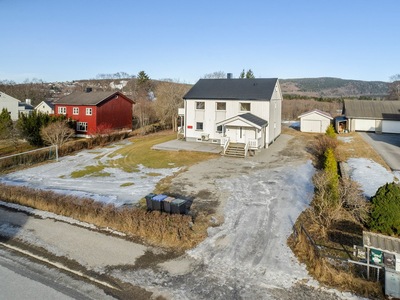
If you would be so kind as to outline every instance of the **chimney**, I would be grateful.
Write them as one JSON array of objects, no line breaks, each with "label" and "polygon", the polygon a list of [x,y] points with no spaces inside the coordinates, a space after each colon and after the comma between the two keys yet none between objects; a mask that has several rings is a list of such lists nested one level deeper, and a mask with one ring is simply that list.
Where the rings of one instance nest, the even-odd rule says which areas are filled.
[{"label": "chimney", "polygon": [[92,88],[91,87],[87,87],[86,90],[87,94],[88,93],[92,91]]},{"label": "chimney", "polygon": [[233,78],[233,74],[231,73],[227,73],[227,79],[232,79]]},{"label": "chimney", "polygon": [[30,105],[31,105],[31,99],[26,99],[26,103]]}]

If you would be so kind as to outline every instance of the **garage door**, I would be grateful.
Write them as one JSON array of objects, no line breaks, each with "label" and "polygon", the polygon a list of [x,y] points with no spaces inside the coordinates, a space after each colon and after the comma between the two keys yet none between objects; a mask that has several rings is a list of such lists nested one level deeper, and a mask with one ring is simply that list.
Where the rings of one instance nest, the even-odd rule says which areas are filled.
[{"label": "garage door", "polygon": [[321,131],[321,121],[319,120],[306,120],[302,119],[301,122],[301,131],[303,132],[307,132],[320,133]]},{"label": "garage door", "polygon": [[355,130],[358,131],[375,131],[375,120],[368,120],[360,119],[356,119],[355,122]]},{"label": "garage door", "polygon": [[400,121],[393,121],[383,120],[382,123],[382,132],[385,133],[400,133]]}]

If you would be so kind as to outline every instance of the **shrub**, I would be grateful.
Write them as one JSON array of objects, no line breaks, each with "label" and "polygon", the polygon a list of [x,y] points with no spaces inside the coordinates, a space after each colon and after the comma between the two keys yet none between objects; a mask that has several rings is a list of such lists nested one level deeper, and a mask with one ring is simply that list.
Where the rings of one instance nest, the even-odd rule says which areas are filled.
[{"label": "shrub", "polygon": [[55,213],[93,224],[104,228],[108,227],[127,234],[144,237],[147,241],[162,244],[166,246],[178,246],[184,249],[190,248],[195,243],[190,225],[193,220],[190,216],[175,214],[172,215],[156,211],[148,212],[137,207],[117,207],[113,204],[108,204],[96,201],[90,198],[59,194],[52,191],[47,191],[25,187],[6,185],[0,182],[0,198],[1,200]]},{"label": "shrub", "polygon": [[321,168],[322,166],[323,168],[324,160],[324,155],[327,149],[331,148],[336,155],[336,149],[339,143],[338,139],[334,139],[329,136],[325,135],[320,135],[316,137],[316,140],[314,146],[314,153],[319,162]]},{"label": "shrub", "polygon": [[326,135],[332,138],[336,139],[336,133],[334,128],[332,124],[330,124],[330,125],[327,129],[325,135]]},{"label": "shrub", "polygon": [[375,195],[370,200],[372,206],[371,211],[369,225],[370,229],[379,231],[384,234],[392,235],[395,233],[400,235],[400,187],[392,183],[388,183],[383,186],[379,188]]},{"label": "shrub", "polygon": [[329,148],[325,151],[324,156],[324,170],[327,174],[328,178],[328,183],[326,187],[326,188],[330,190],[332,204],[337,201],[339,197],[338,188],[339,181],[339,177],[337,173],[337,162],[332,148]]}]

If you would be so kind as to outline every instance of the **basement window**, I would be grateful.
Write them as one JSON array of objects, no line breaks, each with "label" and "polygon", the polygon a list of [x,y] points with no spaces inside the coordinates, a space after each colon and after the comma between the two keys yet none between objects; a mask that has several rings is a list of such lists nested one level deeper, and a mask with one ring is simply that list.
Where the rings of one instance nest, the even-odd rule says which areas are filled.
[{"label": "basement window", "polygon": [[201,130],[202,132],[203,128],[203,123],[201,122],[197,122],[196,125],[196,130]]},{"label": "basement window", "polygon": [[218,133],[222,133],[222,125],[218,126],[217,127],[216,133],[217,132]]},{"label": "basement window", "polygon": [[77,131],[87,132],[87,122],[77,122]]}]

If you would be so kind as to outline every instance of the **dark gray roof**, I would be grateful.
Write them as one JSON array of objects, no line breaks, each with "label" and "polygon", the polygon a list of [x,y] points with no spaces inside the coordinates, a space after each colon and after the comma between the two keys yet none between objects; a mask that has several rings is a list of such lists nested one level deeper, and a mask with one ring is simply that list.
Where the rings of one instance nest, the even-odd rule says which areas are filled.
[{"label": "dark gray roof", "polygon": [[23,106],[24,108],[30,110],[28,109],[32,109],[33,111],[34,107],[34,106],[31,105],[24,102],[22,102],[18,103],[18,106],[21,107]]},{"label": "dark gray roof", "polygon": [[261,127],[267,126],[269,122],[261,118],[250,113],[245,113],[238,116],[248,121]]},{"label": "dark gray roof", "polygon": [[277,82],[277,78],[264,79],[258,78],[260,79],[200,79],[188,92],[183,98],[186,99],[208,99],[241,100],[270,100]]},{"label": "dark gray roof", "polygon": [[359,118],[372,119],[395,120],[400,120],[400,101],[383,101],[361,100],[345,100],[344,105],[344,113],[347,118]]},{"label": "dark gray roof", "polygon": [[133,103],[133,101],[122,94],[118,92],[106,92],[102,91],[100,92],[75,92],[54,102],[55,105],[63,104],[64,105],[96,105],[110,98],[116,94],[121,95]]}]

